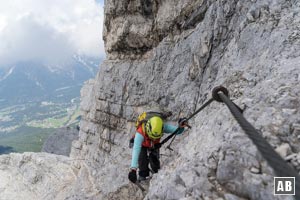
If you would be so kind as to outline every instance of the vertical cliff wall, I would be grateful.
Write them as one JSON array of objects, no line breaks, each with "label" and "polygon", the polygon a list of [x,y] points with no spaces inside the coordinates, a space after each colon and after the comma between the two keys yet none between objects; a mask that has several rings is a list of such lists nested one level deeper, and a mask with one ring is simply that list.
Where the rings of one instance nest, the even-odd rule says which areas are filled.
[{"label": "vertical cliff wall", "polygon": [[[140,199],[144,198],[136,186],[129,183],[127,176],[131,155],[127,140],[134,131],[133,122],[138,113],[150,107],[160,107],[174,112],[173,120],[191,113],[211,96],[211,91],[214,86],[223,85],[228,88],[234,101],[245,109],[244,115],[283,156],[289,156],[288,160],[299,169],[299,74],[300,70],[299,45],[299,3],[295,1],[249,1],[163,0],[149,1],[107,0],[105,4],[105,22],[104,37],[107,55],[96,78],[86,84],[82,91],[82,120],[79,140],[73,143],[72,157],[82,159],[74,164],[79,170],[77,189],[73,197],[85,195],[91,198],[116,199]],[[214,103],[190,121],[193,128],[181,137],[177,137],[174,152],[164,151],[162,158],[163,166],[159,173],[152,178],[146,199],[277,199],[273,194],[273,173],[251,142],[245,135],[223,104]]]}]

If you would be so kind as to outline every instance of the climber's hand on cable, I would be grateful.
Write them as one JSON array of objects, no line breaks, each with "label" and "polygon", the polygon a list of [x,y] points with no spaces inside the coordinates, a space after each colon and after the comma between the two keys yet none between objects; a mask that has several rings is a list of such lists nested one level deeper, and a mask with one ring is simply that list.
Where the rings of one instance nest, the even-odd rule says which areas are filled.
[{"label": "climber's hand on cable", "polygon": [[191,126],[189,126],[187,119],[188,118],[180,118],[178,122],[179,126],[179,127],[183,128],[186,127],[191,128]]},{"label": "climber's hand on cable", "polygon": [[131,182],[136,183],[137,179],[137,176],[136,169],[130,169],[130,171],[128,175],[128,178]]}]

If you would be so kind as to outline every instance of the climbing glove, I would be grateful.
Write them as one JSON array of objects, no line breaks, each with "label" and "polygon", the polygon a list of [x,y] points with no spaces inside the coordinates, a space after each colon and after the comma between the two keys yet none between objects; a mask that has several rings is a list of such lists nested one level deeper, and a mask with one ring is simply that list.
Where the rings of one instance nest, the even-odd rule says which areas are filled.
[{"label": "climbing glove", "polygon": [[128,175],[128,178],[131,182],[136,183],[137,179],[136,169],[131,169]]},{"label": "climbing glove", "polygon": [[184,127],[189,127],[190,128],[189,124],[188,123],[187,118],[180,118],[178,121],[179,127],[183,128]]}]

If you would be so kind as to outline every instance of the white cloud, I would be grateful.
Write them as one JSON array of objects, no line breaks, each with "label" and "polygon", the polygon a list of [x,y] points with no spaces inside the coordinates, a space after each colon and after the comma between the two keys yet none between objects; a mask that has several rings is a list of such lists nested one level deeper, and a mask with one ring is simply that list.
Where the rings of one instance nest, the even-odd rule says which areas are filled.
[{"label": "white cloud", "polygon": [[88,56],[99,57],[104,55],[104,50],[102,37],[103,10],[101,5],[93,0],[4,0],[0,0],[0,64],[10,64],[15,62],[36,60],[46,62],[57,62],[67,60],[72,54],[77,53]]}]

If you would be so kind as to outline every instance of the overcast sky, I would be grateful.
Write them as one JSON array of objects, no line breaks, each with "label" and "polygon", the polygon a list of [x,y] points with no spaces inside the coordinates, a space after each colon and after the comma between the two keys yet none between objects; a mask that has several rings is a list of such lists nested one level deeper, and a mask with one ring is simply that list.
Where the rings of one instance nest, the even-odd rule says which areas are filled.
[{"label": "overcast sky", "polygon": [[66,61],[71,56],[76,53],[93,57],[100,57],[104,56],[104,50],[102,38],[103,6],[103,0],[0,0],[0,65],[10,65],[20,61],[41,61],[46,63]]}]

